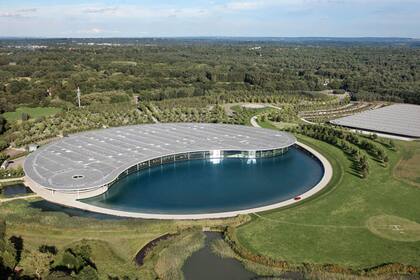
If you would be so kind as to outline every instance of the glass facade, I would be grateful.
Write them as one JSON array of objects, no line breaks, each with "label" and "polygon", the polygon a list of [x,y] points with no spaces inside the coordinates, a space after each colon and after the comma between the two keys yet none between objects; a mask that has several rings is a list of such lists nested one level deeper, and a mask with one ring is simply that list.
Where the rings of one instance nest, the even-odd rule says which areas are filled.
[{"label": "glass facade", "polygon": [[189,154],[187,153],[182,153],[184,154],[179,154],[175,155],[175,161],[179,161],[188,160],[189,158]]},{"label": "glass facade", "polygon": [[205,153],[203,152],[191,152],[193,153],[189,153],[189,158],[190,160],[199,159],[204,159],[205,157]]},{"label": "glass facade", "polygon": [[285,148],[269,150],[259,151],[243,151],[229,150],[225,151],[221,150],[205,151],[194,152],[169,155],[152,159],[147,161],[141,162],[129,168],[119,175],[118,178],[108,185],[109,187],[119,179],[139,170],[142,170],[150,167],[164,164],[171,163],[178,161],[192,160],[207,159],[215,159],[216,155],[218,159],[227,158],[242,158],[253,159],[271,157],[278,156],[282,155],[288,151],[288,147]]}]

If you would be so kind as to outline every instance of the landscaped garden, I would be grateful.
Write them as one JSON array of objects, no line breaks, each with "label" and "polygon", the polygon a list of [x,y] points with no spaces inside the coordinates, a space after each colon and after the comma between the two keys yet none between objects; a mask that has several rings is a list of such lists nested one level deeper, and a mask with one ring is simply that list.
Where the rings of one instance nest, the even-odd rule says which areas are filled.
[{"label": "landscaped garden", "polygon": [[[7,219],[7,237],[16,236],[23,239],[23,250],[18,264],[27,274],[48,273],[51,268],[49,261],[58,262],[65,250],[85,243],[91,249],[90,257],[95,264],[100,278],[125,276],[142,279],[152,279],[160,275],[179,275],[179,270],[188,255],[176,257],[171,248],[184,239],[192,246],[191,251],[200,248],[202,236],[182,231],[186,229],[209,227],[223,228],[228,225],[228,237],[237,242],[233,256],[243,261],[247,268],[263,275],[281,275],[285,269],[302,271],[304,266],[305,275],[313,275],[314,271],[324,271],[325,279],[335,279],[334,269],[342,275],[349,273],[364,274],[363,270],[389,263],[398,263],[406,265],[381,268],[387,273],[419,267],[418,253],[420,246],[419,207],[417,203],[419,188],[394,177],[393,172],[402,157],[406,147],[420,146],[418,142],[396,142],[397,150],[387,150],[390,160],[386,167],[369,156],[370,172],[366,178],[359,177],[352,171],[352,163],[343,151],[327,143],[304,136],[299,136],[299,141],[310,145],[324,154],[333,165],[334,175],[329,187],[317,196],[292,207],[226,220],[198,221],[155,221],[81,217],[73,217],[61,212],[44,212],[38,207],[44,203],[39,200],[17,201],[1,204],[0,219]],[[134,265],[134,256],[145,244],[163,234],[182,232],[176,243],[167,240],[154,249],[140,269]],[[55,255],[39,251],[43,245],[56,247],[59,252]],[[282,268],[263,265],[267,259],[276,262],[287,263]],[[163,262],[171,271],[161,271]],[[321,269],[326,263],[334,266]],[[251,256],[264,256],[254,260]],[[168,265],[170,258],[174,264]],[[381,272],[374,269],[373,274]]]}]

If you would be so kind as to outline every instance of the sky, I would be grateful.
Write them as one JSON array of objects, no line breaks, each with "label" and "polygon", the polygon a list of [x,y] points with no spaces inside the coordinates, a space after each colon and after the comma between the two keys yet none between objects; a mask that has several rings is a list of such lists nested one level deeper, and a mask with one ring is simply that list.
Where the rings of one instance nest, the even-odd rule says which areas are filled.
[{"label": "sky", "polygon": [[127,0],[123,1],[109,0],[96,1],[68,0],[0,0],[0,36],[51,37],[171,37],[194,36],[234,36],[271,37],[401,37],[420,38],[420,0],[215,0],[211,1],[199,0],[143,0]]}]

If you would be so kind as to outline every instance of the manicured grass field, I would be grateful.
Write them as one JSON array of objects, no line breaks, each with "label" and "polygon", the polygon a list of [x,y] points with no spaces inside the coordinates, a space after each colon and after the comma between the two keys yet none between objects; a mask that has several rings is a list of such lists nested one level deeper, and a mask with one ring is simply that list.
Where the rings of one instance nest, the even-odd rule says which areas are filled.
[{"label": "manicured grass field", "polygon": [[36,107],[32,108],[28,107],[20,107],[15,110],[15,112],[7,112],[2,115],[7,119],[5,120],[9,121],[9,122],[21,119],[22,112],[23,113],[28,113],[31,118],[35,118],[39,117],[52,115],[57,113],[61,111],[61,108],[51,107]]},{"label": "manicured grass field", "polygon": [[399,178],[417,186],[420,187],[420,142],[416,141],[405,144],[402,151],[402,157],[398,163],[395,169],[395,175]]},{"label": "manicured grass field", "polygon": [[320,151],[329,159],[333,166],[334,174],[332,186],[322,194],[311,200],[290,208],[262,214],[254,215],[253,221],[238,228],[237,236],[241,244],[255,253],[295,263],[340,264],[354,268],[364,268],[390,262],[396,262],[420,266],[420,243],[419,239],[420,207],[419,201],[420,195],[420,189],[393,178],[393,169],[403,154],[406,145],[413,145],[420,148],[420,143],[412,143],[398,142],[398,152],[387,151],[390,157],[390,164],[385,168],[380,166],[377,162],[370,160],[371,171],[367,179],[362,179],[353,175],[350,168],[351,164],[342,151],[328,144],[305,137],[299,137],[299,141],[305,142]]}]

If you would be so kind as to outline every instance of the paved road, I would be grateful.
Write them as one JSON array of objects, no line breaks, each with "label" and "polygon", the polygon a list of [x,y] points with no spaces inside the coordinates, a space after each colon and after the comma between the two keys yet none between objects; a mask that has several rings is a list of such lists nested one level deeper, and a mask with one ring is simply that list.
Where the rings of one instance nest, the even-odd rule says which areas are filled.
[{"label": "paved road", "polygon": [[318,124],[307,120],[302,117],[300,117],[301,120],[306,123],[311,124]]},{"label": "paved road", "polygon": [[22,156],[24,157],[20,157],[9,161],[8,169],[11,168],[11,169],[15,169],[19,167],[23,167],[24,159],[25,161],[26,156]]},{"label": "paved road", "polygon": [[19,178],[14,178],[0,179],[0,183],[9,182],[17,181],[21,181],[25,178],[23,177],[17,177]]},{"label": "paved road", "polygon": [[253,116],[250,120],[251,125],[254,127],[256,127],[260,128],[262,127],[258,124],[257,120],[257,116]]}]

